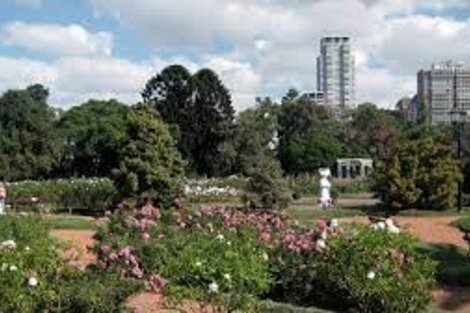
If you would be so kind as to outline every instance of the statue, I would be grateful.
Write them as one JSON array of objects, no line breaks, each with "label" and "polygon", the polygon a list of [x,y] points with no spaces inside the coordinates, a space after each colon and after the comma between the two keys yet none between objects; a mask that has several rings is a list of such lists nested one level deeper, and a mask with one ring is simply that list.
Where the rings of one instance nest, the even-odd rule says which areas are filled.
[{"label": "statue", "polygon": [[321,177],[320,182],[320,190],[321,188],[319,201],[321,209],[324,209],[328,208],[332,206],[331,189],[331,183],[329,180],[330,175],[331,177],[331,173],[330,169],[326,168],[323,168],[319,170],[319,172]]}]

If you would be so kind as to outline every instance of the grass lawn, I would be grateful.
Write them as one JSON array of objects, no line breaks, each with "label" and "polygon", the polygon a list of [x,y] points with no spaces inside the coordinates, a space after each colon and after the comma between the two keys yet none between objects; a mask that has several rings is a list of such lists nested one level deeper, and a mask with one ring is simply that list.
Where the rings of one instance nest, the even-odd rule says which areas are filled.
[{"label": "grass lawn", "polygon": [[[314,206],[309,207],[307,206],[295,206],[288,209],[287,210],[288,215],[302,223],[309,224],[313,223],[314,220],[324,217],[329,218],[335,218],[356,217],[372,215],[382,215],[386,214],[386,211],[378,209],[374,206],[368,206],[344,208],[321,210]],[[466,208],[459,214],[456,210],[440,211],[412,210],[406,210],[397,212],[396,216],[411,217],[442,217],[453,216],[470,217],[470,210]]]},{"label": "grass lawn", "polygon": [[44,217],[51,229],[65,229],[88,230],[95,230],[98,226],[98,221],[94,219],[86,217],[81,216],[59,215],[52,215]]}]

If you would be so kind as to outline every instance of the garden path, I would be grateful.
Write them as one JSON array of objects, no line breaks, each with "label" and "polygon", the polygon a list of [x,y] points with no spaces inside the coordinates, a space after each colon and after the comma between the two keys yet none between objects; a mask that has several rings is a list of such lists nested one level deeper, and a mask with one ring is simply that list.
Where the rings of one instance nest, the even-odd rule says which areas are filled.
[{"label": "garden path", "polygon": [[[417,237],[426,242],[433,243],[444,243],[451,244],[467,248],[468,246],[462,238],[462,234],[457,228],[450,226],[450,223],[458,219],[460,216],[450,216],[446,217],[394,217],[400,226],[404,228]],[[359,223],[368,224],[369,222],[368,217],[352,217],[348,218],[341,218],[340,221],[347,223]]]}]

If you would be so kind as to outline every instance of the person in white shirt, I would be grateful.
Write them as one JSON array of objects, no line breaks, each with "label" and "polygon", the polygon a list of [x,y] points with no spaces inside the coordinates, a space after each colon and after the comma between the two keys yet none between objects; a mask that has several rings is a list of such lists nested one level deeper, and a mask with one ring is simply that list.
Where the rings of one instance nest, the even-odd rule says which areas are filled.
[{"label": "person in white shirt", "polygon": [[6,196],[7,196],[6,188],[4,183],[0,182],[0,215],[4,215],[5,213]]}]

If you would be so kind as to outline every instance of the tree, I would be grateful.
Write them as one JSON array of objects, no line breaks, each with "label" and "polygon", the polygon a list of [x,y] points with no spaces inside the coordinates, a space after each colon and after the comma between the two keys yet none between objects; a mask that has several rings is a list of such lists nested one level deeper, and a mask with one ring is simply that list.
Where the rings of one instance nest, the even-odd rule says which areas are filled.
[{"label": "tree", "polygon": [[126,116],[129,110],[127,106],[114,100],[105,101],[95,100],[89,100],[89,101],[64,113],[59,121],[58,128],[64,136],[65,153],[63,161],[62,172],[63,176],[73,175],[88,176],[109,176],[112,169],[118,167],[118,156],[124,140],[126,136]]},{"label": "tree", "polygon": [[150,198],[160,202],[167,207],[182,191],[184,175],[184,163],[167,126],[153,108],[144,104],[139,104],[130,110],[127,117],[128,123],[128,136],[120,157],[119,167],[113,171],[113,176],[118,189],[124,197]]},{"label": "tree", "polygon": [[276,159],[278,125],[277,124],[279,106],[275,104],[268,98],[264,99],[257,99],[257,107],[240,113],[236,120],[235,130],[232,139],[227,143],[231,146],[232,156],[232,172],[248,176],[253,172],[255,167],[266,159]]},{"label": "tree", "polygon": [[279,136],[280,140],[279,151],[279,158],[283,168],[287,173],[297,174],[307,172],[314,172],[321,167],[331,167],[345,149],[341,141],[336,123],[323,106],[318,106],[313,104],[307,99],[302,97],[298,98],[294,98],[286,96],[280,110],[279,119]]},{"label": "tree", "polygon": [[170,65],[153,77],[148,80],[142,94],[144,102],[153,105],[160,114],[163,120],[172,127],[172,133],[177,140],[179,149],[186,160],[191,160],[190,148],[191,146],[191,138],[187,135],[190,131],[190,126],[192,117],[190,110],[191,91],[190,84],[191,74],[186,68],[180,65]]},{"label": "tree", "polygon": [[24,90],[9,90],[0,99],[0,179],[9,181],[27,179],[35,179],[47,177],[58,163],[60,152],[59,137],[54,128],[56,120],[53,111],[47,103],[48,90],[40,85],[33,85]]},{"label": "tree", "polygon": [[191,153],[194,164],[193,167],[198,174],[205,174],[209,176],[219,176],[219,166],[223,161],[224,156],[221,148],[223,143],[227,141],[233,133],[234,125],[234,116],[235,112],[232,105],[230,93],[221,82],[216,73],[208,69],[202,69],[191,77],[191,87],[192,93],[191,110],[190,110],[193,122],[190,125],[193,144],[191,148]]},{"label": "tree", "polygon": [[455,204],[458,181],[462,179],[460,164],[453,156],[452,148],[448,143],[435,140],[431,137],[397,144],[392,149],[390,157],[379,161],[373,177],[373,189],[379,196],[386,207],[393,209],[406,209],[410,208],[434,210],[443,210],[453,208]]},{"label": "tree", "polygon": [[192,75],[183,67],[178,65],[174,65],[166,68],[159,74],[149,80],[142,94],[145,102],[153,104],[157,109],[166,123],[176,126],[177,132],[178,147],[189,164],[189,169],[200,175],[216,176],[221,174],[221,168],[225,162],[224,143],[233,135],[234,110],[231,103],[231,95],[214,72],[208,69],[203,69]]},{"label": "tree", "polygon": [[348,145],[353,150],[357,151],[364,156],[370,155],[373,148],[377,154],[388,154],[390,148],[398,141],[401,136],[402,131],[400,128],[400,123],[395,115],[385,110],[378,109],[373,103],[365,103],[358,106],[358,108],[352,113],[351,120],[349,127],[349,138],[347,139]]}]

